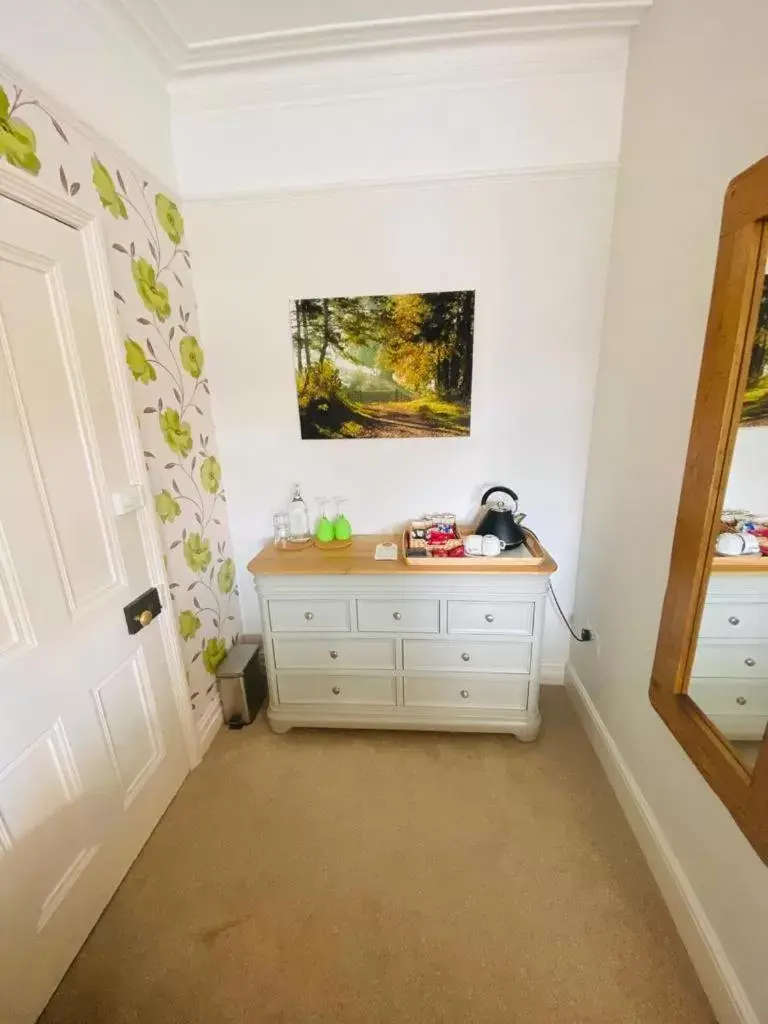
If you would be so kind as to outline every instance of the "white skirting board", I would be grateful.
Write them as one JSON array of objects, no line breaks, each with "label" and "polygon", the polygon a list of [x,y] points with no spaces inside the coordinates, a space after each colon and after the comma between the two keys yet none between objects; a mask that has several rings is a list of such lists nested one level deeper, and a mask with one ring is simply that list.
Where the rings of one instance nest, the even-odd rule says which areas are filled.
[{"label": "white skirting board", "polygon": [[568,663],[565,670],[565,684],[581,721],[645,857],[720,1024],[759,1024],[758,1018],[709,920],[672,848],[577,673]]},{"label": "white skirting board", "polygon": [[203,757],[209,748],[216,734],[223,723],[222,709],[217,695],[211,702],[197,723],[199,758]]},{"label": "white skirting board", "polygon": [[563,685],[564,681],[565,667],[565,663],[555,662],[542,662],[540,672],[540,683],[543,685]]}]

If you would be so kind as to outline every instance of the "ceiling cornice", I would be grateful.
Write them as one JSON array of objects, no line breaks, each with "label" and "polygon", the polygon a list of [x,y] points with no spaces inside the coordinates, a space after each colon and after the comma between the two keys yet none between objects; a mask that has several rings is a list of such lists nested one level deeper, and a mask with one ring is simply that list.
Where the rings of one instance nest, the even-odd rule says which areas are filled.
[{"label": "ceiling cornice", "polygon": [[167,18],[155,0],[89,0],[93,5],[98,7],[118,24],[119,28],[127,31],[131,37],[148,55],[167,80],[173,78],[188,56],[187,45]]},{"label": "ceiling cornice", "polygon": [[456,43],[560,32],[629,29],[638,23],[644,11],[652,6],[653,0],[568,0],[561,2],[546,0],[515,8],[408,17],[318,26],[307,28],[222,38],[187,44],[154,0],[93,0],[119,20],[145,48],[168,80],[260,64],[319,59],[364,51]]}]

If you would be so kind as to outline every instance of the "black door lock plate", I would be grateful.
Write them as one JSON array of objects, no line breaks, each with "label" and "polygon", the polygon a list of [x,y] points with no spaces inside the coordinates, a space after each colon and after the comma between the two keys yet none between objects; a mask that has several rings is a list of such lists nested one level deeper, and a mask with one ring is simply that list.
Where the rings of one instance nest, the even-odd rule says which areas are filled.
[{"label": "black door lock plate", "polygon": [[162,611],[162,607],[157,589],[153,587],[146,591],[132,602],[124,607],[124,611],[128,632],[132,635],[149,625]]}]

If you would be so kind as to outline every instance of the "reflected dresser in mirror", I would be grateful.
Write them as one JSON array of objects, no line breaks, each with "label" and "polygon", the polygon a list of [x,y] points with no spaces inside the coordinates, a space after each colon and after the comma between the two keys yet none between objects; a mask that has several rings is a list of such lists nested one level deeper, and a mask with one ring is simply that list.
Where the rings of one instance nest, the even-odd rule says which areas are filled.
[{"label": "reflected dresser in mirror", "polygon": [[768,278],[768,157],[731,181],[725,196],[713,291],[650,691],[651,702],[764,860],[768,863],[768,497]]}]

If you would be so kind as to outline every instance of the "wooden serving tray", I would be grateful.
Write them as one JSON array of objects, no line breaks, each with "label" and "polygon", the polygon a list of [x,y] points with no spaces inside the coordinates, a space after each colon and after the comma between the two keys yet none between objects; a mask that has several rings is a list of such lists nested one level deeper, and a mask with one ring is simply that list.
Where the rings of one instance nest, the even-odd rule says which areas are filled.
[{"label": "wooden serving tray", "polygon": [[[452,572],[458,575],[471,575],[477,572],[495,572],[500,575],[521,573],[550,574],[557,570],[557,563],[526,530],[530,550],[519,551],[517,556],[501,556],[494,558],[469,557],[450,559],[423,559],[416,569],[406,563],[401,548],[402,534],[356,535],[350,547],[339,550],[320,550],[312,545],[287,557],[285,553],[275,549],[270,540],[248,564],[248,569],[254,576],[327,575],[344,576],[419,575],[418,569],[430,568],[435,574]],[[397,560],[375,560],[374,556],[376,545],[385,542],[398,544],[399,551]],[[544,559],[538,565],[533,559],[539,559],[542,554]]]},{"label": "wooden serving tray", "polygon": [[[537,538],[530,531],[523,529],[526,536],[525,544],[494,557],[481,556],[447,557],[411,557],[406,554],[407,548],[406,538],[408,530],[403,530],[402,541],[403,559],[410,568],[427,570],[431,572],[443,570],[454,572],[501,571],[508,567],[518,569],[526,567],[534,568],[542,565],[547,556]],[[464,537],[464,531],[460,530],[460,535]]]},{"label": "wooden serving tray", "polygon": [[352,544],[352,538],[345,540],[339,540],[335,539],[330,541],[321,541],[314,537],[313,542],[314,546],[320,550],[333,551],[349,548]]}]

